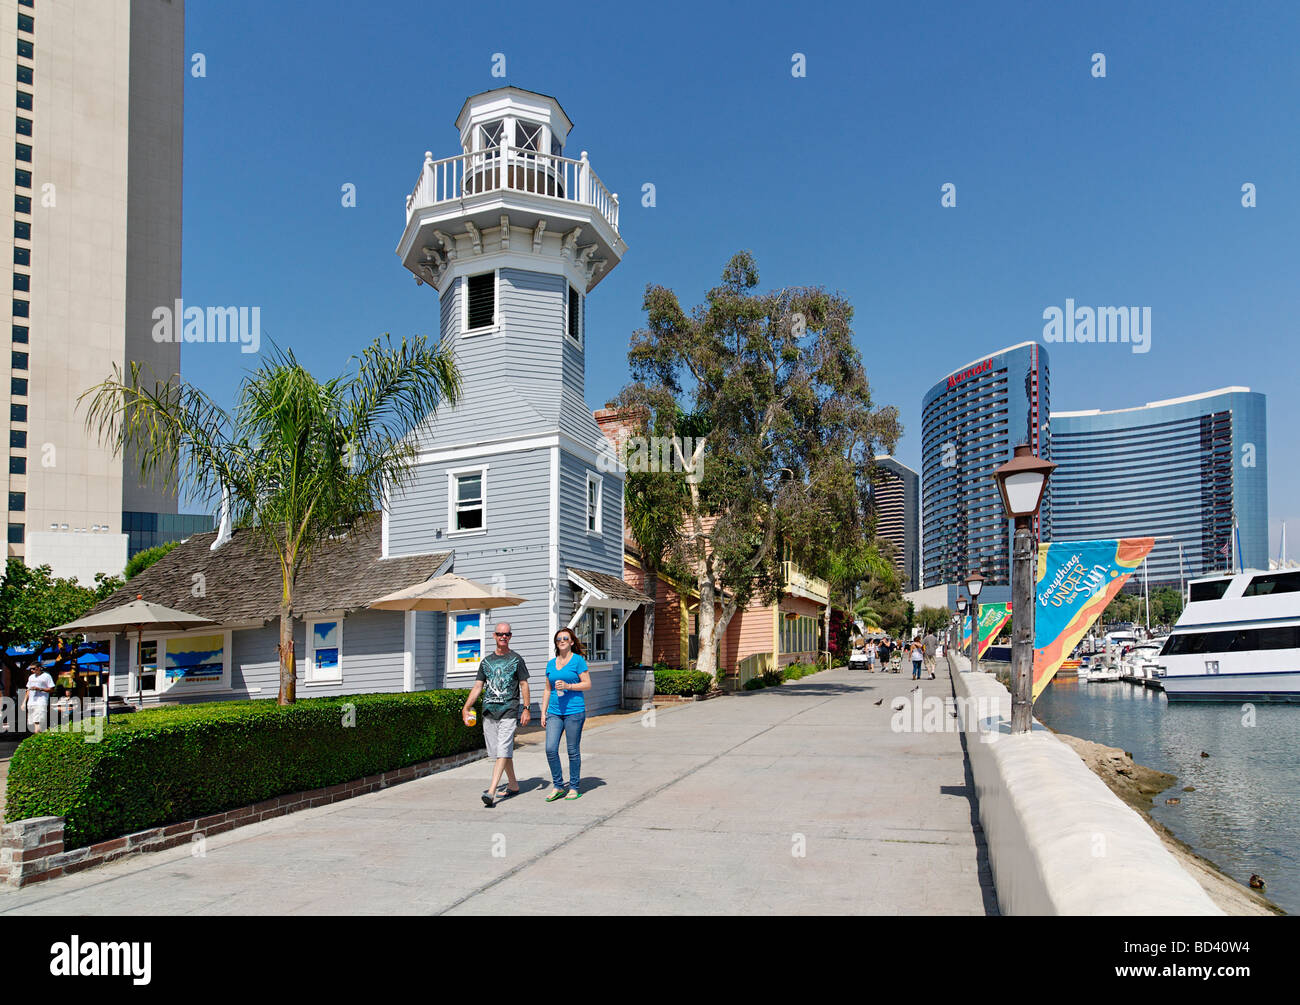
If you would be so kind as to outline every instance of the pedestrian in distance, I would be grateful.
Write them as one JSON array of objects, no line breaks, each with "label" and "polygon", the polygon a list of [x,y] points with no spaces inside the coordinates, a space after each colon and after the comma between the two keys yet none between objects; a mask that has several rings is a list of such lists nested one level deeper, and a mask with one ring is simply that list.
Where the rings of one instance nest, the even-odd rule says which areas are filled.
[{"label": "pedestrian in distance", "polygon": [[924,667],[929,673],[930,679],[935,679],[935,663],[939,642],[938,638],[933,631],[928,632],[923,641]]},{"label": "pedestrian in distance", "polygon": [[[547,664],[545,692],[542,708],[542,725],[545,730],[545,750],[552,776],[552,789],[545,799],[548,803],[561,799],[572,800],[580,798],[581,735],[585,718],[585,700],[583,692],[591,689],[591,679],[582,644],[570,629],[563,628],[556,632],[553,641],[555,655]],[[569,782],[564,782],[559,750],[560,737],[565,736],[569,768]]]},{"label": "pedestrian in distance", "polygon": [[51,676],[38,664],[33,670],[27,682],[24,703],[27,720],[32,733],[39,733],[47,730],[50,699],[50,694],[55,685]]},{"label": "pedestrian in distance", "polygon": [[918,641],[911,644],[910,653],[912,663],[913,679],[920,680],[924,656],[922,643]]},{"label": "pedestrian in distance", "polygon": [[[490,787],[482,793],[481,799],[486,807],[492,808],[499,800],[518,793],[520,789],[513,765],[513,748],[517,726],[528,724],[530,718],[528,672],[524,659],[509,647],[513,629],[508,623],[500,622],[494,628],[495,650],[481,661],[476,679],[462,710],[462,717],[466,725],[473,726],[472,709],[481,692],[483,696],[483,733],[488,756],[495,759]],[[497,790],[504,771],[508,784],[502,793]]]}]

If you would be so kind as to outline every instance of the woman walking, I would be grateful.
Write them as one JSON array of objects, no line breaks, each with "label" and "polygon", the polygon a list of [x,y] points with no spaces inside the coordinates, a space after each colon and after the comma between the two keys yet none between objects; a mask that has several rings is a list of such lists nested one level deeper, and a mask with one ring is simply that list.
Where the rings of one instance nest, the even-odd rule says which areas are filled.
[{"label": "woman walking", "polygon": [[[545,749],[552,776],[553,789],[545,799],[549,802],[561,799],[572,800],[580,798],[580,740],[585,717],[585,701],[583,692],[591,689],[591,679],[581,644],[571,630],[562,627],[553,637],[555,656],[547,664],[545,692],[542,708],[542,725],[545,730]],[[560,736],[565,735],[570,777],[567,786],[564,781],[559,753]]]}]

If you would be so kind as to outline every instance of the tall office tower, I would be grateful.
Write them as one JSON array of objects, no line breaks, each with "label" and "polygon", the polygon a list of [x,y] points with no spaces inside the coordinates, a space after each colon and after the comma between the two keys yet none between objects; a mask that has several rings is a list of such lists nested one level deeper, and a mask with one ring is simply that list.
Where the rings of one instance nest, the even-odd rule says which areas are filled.
[{"label": "tall office tower", "polygon": [[[1055,412],[1051,414],[1053,458],[1060,466],[1052,475],[1053,533],[1060,540],[1152,535],[1158,539],[1147,561],[1146,576],[1151,584],[1176,585],[1189,577],[1235,566],[1268,569],[1266,396],[1243,387],[1226,388],[1126,409]],[[1240,556],[1232,534],[1234,516],[1240,529]]]},{"label": "tall office tower", "polygon": [[876,535],[890,541],[896,548],[895,565],[907,580],[906,590],[920,589],[919,507],[920,501],[920,479],[918,473],[890,456],[875,457],[871,480],[871,505],[877,520]]},{"label": "tall office tower", "polygon": [[119,368],[138,361],[163,380],[180,371],[180,345],[153,341],[153,311],[181,298],[182,116],[185,72],[184,0],[0,0],[0,44],[8,82],[0,86],[0,119],[15,132],[3,145],[0,185],[13,203],[12,228],[5,226],[3,254],[13,260],[10,378],[0,389],[8,425],[8,554],[90,583],[95,572],[120,573],[130,552],[194,529],[210,529],[211,519],[177,516],[177,499],[140,485],[134,457],[117,457],[86,427],[77,396]]},{"label": "tall office tower", "polygon": [[[1012,525],[1005,515],[992,472],[1012,458],[1015,445],[1027,442],[1038,457],[1052,460],[1048,426],[1050,394],[1048,353],[1038,342],[1024,342],[977,359],[942,378],[924,395],[922,419],[922,498],[924,587],[962,582],[969,572],[980,570],[989,586],[1009,586]],[[1052,481],[1034,525],[1040,541],[1052,537]]]}]

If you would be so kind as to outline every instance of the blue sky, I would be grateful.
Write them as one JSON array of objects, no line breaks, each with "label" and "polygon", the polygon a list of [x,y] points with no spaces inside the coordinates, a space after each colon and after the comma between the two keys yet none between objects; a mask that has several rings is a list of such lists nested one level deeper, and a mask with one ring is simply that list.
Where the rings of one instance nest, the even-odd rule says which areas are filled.
[{"label": "blue sky", "polygon": [[[626,350],[648,282],[671,286],[688,305],[698,302],[736,249],[754,251],[764,286],[819,284],[844,292],[856,307],[855,332],[878,403],[898,405],[906,431],[896,454],[919,468],[920,398],[948,370],[1007,345],[1042,336],[1044,308],[1065,303],[1151,307],[1151,351],[1136,355],[1123,345],[1050,345],[1054,409],[1125,407],[1234,384],[1268,394],[1271,555],[1284,519],[1299,533],[1294,341],[1300,308],[1300,205],[1297,190],[1300,5],[1182,3],[706,4],[616,6],[507,5],[188,0],[187,53],[204,55],[207,76],[186,78],[184,297],[189,304],[261,306],[263,335],[290,346],[320,377],[333,374],[378,333],[437,335],[437,297],[402,268],[394,252],[425,149],[443,158],[459,151],[453,120],[466,96],[506,82],[557,96],[575,124],[565,154],[588,150],[594,169],[619,199],[627,256],[588,298],[587,402],[598,408],[627,381]],[[228,404],[250,359],[227,344],[184,347],[183,375]],[[494,52],[506,55],[507,80],[491,77]],[[956,185],[957,207],[940,207],[943,184]],[[1242,184],[1256,185],[1257,207],[1242,207]],[[356,185],[357,207],[343,208],[341,187]],[[1091,75],[1094,52],[1105,54],[1106,78]],[[793,53],[805,54],[806,77],[791,75]],[[644,183],[656,185],[656,206],[640,205]]]}]

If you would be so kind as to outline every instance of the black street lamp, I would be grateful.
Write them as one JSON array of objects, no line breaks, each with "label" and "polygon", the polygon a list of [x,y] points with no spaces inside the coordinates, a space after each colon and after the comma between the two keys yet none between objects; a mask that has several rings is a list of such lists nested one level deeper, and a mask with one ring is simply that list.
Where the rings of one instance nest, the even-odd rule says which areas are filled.
[{"label": "black street lamp", "polygon": [[960,635],[965,622],[965,614],[968,604],[967,598],[963,596],[958,596],[955,603],[957,614],[957,630],[954,651],[960,653],[961,649],[961,640]]},{"label": "black street lamp", "polygon": [[977,570],[968,575],[966,581],[967,588],[971,598],[972,612],[972,637],[970,658],[972,672],[979,672],[979,661],[978,640],[981,612],[979,597],[985,579]]},{"label": "black street lamp", "polygon": [[1012,602],[1012,653],[1011,674],[1013,682],[1011,730],[1013,734],[1028,732],[1031,724],[1034,627],[1034,547],[1032,522],[1039,509],[1048,479],[1058,465],[1036,457],[1027,443],[1015,446],[1014,458],[993,472],[1007,517],[1015,522],[1011,570]]}]

